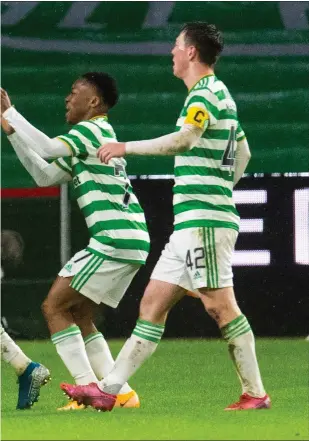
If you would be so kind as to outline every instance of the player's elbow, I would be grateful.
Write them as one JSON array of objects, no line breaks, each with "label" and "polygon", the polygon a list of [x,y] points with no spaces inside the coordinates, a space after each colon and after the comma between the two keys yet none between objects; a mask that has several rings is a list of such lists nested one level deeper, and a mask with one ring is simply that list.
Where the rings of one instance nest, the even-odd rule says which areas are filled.
[{"label": "player's elbow", "polygon": [[190,150],[191,146],[191,145],[187,140],[179,138],[169,150],[169,154],[175,155],[185,153],[185,152]]},{"label": "player's elbow", "polygon": [[246,138],[242,140],[241,140],[238,145],[240,147],[236,149],[239,151],[240,155],[247,159],[249,161],[251,157],[251,154],[248,142],[247,142]]},{"label": "player's elbow", "polygon": [[197,138],[190,133],[186,133],[185,136],[179,137],[178,142],[176,145],[177,150],[179,153],[183,153],[188,151],[195,145]]},{"label": "player's elbow", "polygon": [[245,156],[244,160],[245,158],[246,168],[248,164],[249,163],[251,158],[251,154],[250,152],[246,152]]},{"label": "player's elbow", "polygon": [[178,153],[183,153],[189,151],[191,148],[191,143],[186,142],[182,144],[178,147]]},{"label": "player's elbow", "polygon": [[188,124],[187,124],[182,127],[182,129],[178,132],[181,137],[180,140],[181,152],[186,152],[192,149],[197,143],[199,139],[202,135],[203,131],[201,128]]}]

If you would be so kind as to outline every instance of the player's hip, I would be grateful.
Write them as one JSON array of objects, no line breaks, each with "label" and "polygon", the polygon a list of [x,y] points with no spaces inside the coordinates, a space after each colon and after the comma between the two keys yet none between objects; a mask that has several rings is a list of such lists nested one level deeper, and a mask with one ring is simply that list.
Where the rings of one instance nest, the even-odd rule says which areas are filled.
[{"label": "player's hip", "polygon": [[96,303],[104,303],[112,307],[116,307],[124,294],[141,265],[137,263],[123,262],[113,260],[93,253],[87,249],[85,249],[75,254],[64,266],[61,270],[58,275],[62,277],[73,277],[70,286]]},{"label": "player's hip", "polygon": [[110,237],[106,235],[95,236],[90,239],[87,249],[93,253],[116,261],[143,265],[146,261],[150,250],[150,239],[143,236],[134,236],[126,238],[125,233],[122,238]]},{"label": "player's hip", "polygon": [[151,277],[152,278],[176,284],[190,290],[194,290],[205,287],[214,288],[233,286],[232,257],[238,235],[237,231],[231,228],[197,227],[193,227],[173,232],[168,243],[165,247]]}]

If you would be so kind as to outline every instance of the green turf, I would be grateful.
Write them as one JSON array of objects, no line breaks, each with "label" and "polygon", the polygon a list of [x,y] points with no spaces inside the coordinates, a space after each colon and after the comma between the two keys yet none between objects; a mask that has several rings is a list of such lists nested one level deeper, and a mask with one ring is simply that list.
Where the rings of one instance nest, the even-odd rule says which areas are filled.
[{"label": "green turf", "polygon": [[[91,409],[69,412],[57,412],[55,407],[67,403],[58,386],[61,381],[69,381],[70,377],[56,353],[55,349],[50,342],[20,342],[21,346],[29,356],[49,367],[52,373],[52,382],[42,389],[40,400],[30,411],[16,411],[17,386],[14,371],[2,362],[2,439],[27,440],[130,440],[137,439],[160,440],[164,439],[211,440],[281,440],[308,439],[308,342],[301,340],[267,340],[259,339],[256,344],[265,385],[272,398],[273,406],[271,410],[232,412],[224,412],[223,408],[239,396],[239,385],[226,351],[225,343],[217,340],[166,340],[161,343],[156,353],[137,373],[131,381],[131,385],[138,391],[142,404],[140,409],[116,409],[109,413],[99,413]],[[119,351],[122,342],[112,341],[111,347],[114,354]]]}]

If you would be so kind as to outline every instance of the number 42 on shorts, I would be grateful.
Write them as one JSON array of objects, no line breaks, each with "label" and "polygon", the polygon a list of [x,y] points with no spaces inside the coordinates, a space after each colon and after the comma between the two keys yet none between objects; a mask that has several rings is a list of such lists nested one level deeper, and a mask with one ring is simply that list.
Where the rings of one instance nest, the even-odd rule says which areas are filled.
[{"label": "number 42 on shorts", "polygon": [[191,269],[189,270],[204,269],[205,267],[205,253],[204,248],[200,247],[192,250],[191,254],[191,250],[188,250],[186,254],[186,266]]}]

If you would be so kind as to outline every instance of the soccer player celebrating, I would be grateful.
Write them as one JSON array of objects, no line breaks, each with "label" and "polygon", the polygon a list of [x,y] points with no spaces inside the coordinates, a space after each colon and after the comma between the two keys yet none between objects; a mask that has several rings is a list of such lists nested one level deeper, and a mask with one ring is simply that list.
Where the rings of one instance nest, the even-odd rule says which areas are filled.
[{"label": "soccer player celebrating", "polygon": [[[113,159],[108,165],[102,164],[96,155],[99,146],[109,141],[117,141],[113,128],[108,121],[107,112],[118,102],[118,92],[114,79],[105,73],[90,72],[83,75],[73,84],[72,89],[65,101],[67,123],[74,125],[68,134],[52,139],[31,125],[12,105],[6,92],[2,88],[1,96],[3,128],[7,133],[17,155],[24,166],[39,186],[49,186],[73,180],[74,189],[79,206],[85,218],[90,235],[90,241],[87,248],[75,254],[59,273],[42,306],[52,339],[58,353],[77,384],[87,384],[103,378],[112,368],[114,362],[108,346],[101,333],[97,331],[92,321],[94,305],[102,303],[116,308],[139,268],[145,263],[149,250],[149,237],[143,211],[133,191],[125,169],[126,163],[124,159]],[[140,403],[137,394],[125,383],[119,391],[117,405],[124,407],[139,407]],[[42,158],[59,158],[50,164]],[[79,408],[75,402],[73,408]]]},{"label": "soccer player celebrating", "polygon": [[[50,372],[45,366],[30,359],[14,341],[0,324],[1,354],[1,358],[13,368],[18,378],[19,391],[17,404],[16,408],[21,410],[31,408],[34,403],[38,401],[41,387],[50,380]],[[1,262],[16,267],[20,262],[22,257],[24,245],[20,234],[15,231],[9,230],[1,230]],[[1,281],[4,276],[4,272],[1,264]]]},{"label": "soccer player celebrating", "polygon": [[73,386],[62,384],[62,389],[70,396],[101,410],[111,410],[116,399],[115,395],[129,378],[155,350],[163,334],[165,322],[170,309],[189,291],[198,295],[208,313],[216,322],[227,344],[241,383],[242,391],[239,401],[228,406],[226,410],[270,408],[270,399],[264,389],[256,357],[254,336],[247,318],[242,313],[236,301],[233,288],[232,257],[239,228],[239,217],[232,198],[233,188],[241,177],[250,158],[250,152],[244,133],[239,124],[236,105],[227,88],[214,74],[214,66],[223,48],[222,36],[214,25],[201,22],[187,23],[180,33],[172,50],[174,75],[183,80],[189,92],[178,119],[175,132],[155,139],[122,143],[107,143],[98,150],[98,155],[103,163],[107,164],[113,158],[128,155],[175,155],[174,213],[174,231],[154,270],[141,302],[139,319],[132,334],[120,352],[110,373],[101,383],[84,386]]}]

